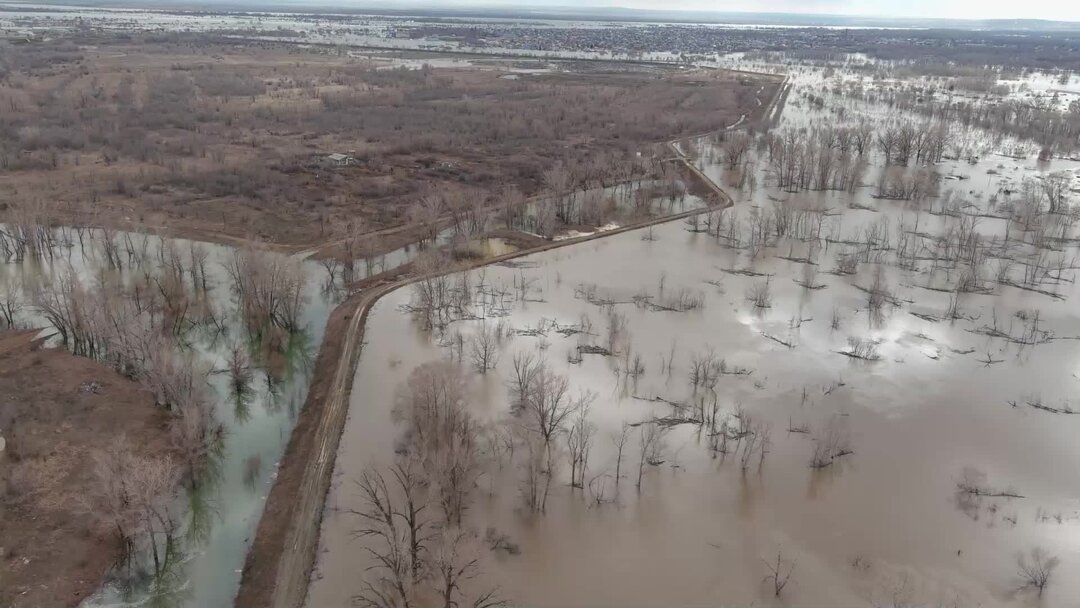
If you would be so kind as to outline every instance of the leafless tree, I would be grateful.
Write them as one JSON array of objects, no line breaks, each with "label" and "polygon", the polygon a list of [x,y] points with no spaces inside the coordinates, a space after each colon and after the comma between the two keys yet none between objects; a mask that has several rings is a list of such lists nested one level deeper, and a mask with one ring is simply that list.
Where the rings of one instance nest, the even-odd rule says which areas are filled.
[{"label": "leafless tree", "polygon": [[1071,178],[1067,173],[1061,172],[1055,172],[1043,178],[1041,183],[1042,189],[1049,206],[1049,213],[1053,214],[1062,213],[1067,209]]},{"label": "leafless tree", "polygon": [[554,202],[557,218],[565,223],[570,223],[573,213],[571,199],[567,195],[572,182],[572,176],[568,168],[560,161],[544,172],[544,181]]},{"label": "leafless tree", "polygon": [[224,428],[216,417],[212,403],[202,390],[192,390],[184,399],[170,423],[170,445],[178,455],[190,484],[194,487],[198,485],[202,473],[212,471],[210,458],[220,450],[224,436]]},{"label": "leafless tree", "polygon": [[416,591],[411,574],[413,565],[409,549],[408,536],[398,523],[399,517],[389,488],[384,478],[376,472],[366,470],[357,484],[365,500],[364,509],[349,511],[361,521],[353,532],[354,537],[365,539],[365,550],[375,562],[370,571],[375,572],[374,580],[364,580],[361,592],[351,598],[354,605],[372,608],[408,608],[416,603]]},{"label": "leafless tree", "polygon": [[[449,529],[444,532],[432,559],[434,589],[438,597],[437,605],[443,608],[460,608],[462,600],[467,599],[463,584],[479,575],[479,560],[472,535],[459,529]],[[481,593],[472,598],[471,607],[476,608],[493,608],[506,605],[505,601],[497,598],[497,588]]]},{"label": "leafless tree", "polygon": [[829,419],[821,433],[814,436],[814,448],[810,464],[811,468],[825,468],[834,463],[836,459],[852,453],[849,435],[846,429],[842,426],[842,422],[836,415]]},{"label": "leafless tree", "polygon": [[856,337],[852,336],[847,338],[847,350],[841,352],[841,353],[854,359],[858,359],[866,361],[876,361],[880,359],[877,348],[878,348],[878,343],[871,339]]},{"label": "leafless tree", "polygon": [[520,465],[522,471],[521,494],[528,509],[534,513],[541,513],[545,511],[555,464],[552,452],[545,444],[541,436],[523,427],[517,427],[520,431],[520,441],[525,447],[525,457]]},{"label": "leafless tree", "polygon": [[510,382],[511,404],[512,411],[519,412],[524,410],[532,388],[537,376],[544,367],[544,363],[536,357],[535,353],[528,351],[518,351],[513,358],[513,376]]},{"label": "leafless tree", "polygon": [[17,276],[3,276],[3,284],[0,288],[0,328],[14,328],[23,308],[23,299],[21,282]]},{"label": "leafless tree", "polygon": [[230,348],[230,357],[228,361],[228,367],[230,378],[231,389],[235,396],[240,397],[244,396],[248,393],[253,377],[249,359],[244,350],[237,346]]},{"label": "leafless tree", "polygon": [[426,253],[417,257],[413,264],[414,273],[421,278],[414,284],[412,297],[406,309],[419,321],[425,330],[442,329],[451,321],[456,299],[451,279],[446,272],[450,267],[448,260],[434,253]]},{"label": "leafless tree", "polygon": [[435,525],[428,515],[429,505],[427,501],[426,491],[429,485],[423,478],[413,458],[406,456],[399,459],[391,470],[398,487],[401,507],[395,512],[404,525],[407,536],[407,546],[411,576],[414,583],[419,581],[424,574],[424,560],[430,543],[434,534]]},{"label": "leafless tree", "polygon": [[434,193],[429,193],[419,198],[408,210],[408,220],[420,228],[425,240],[433,244],[437,239],[439,228],[439,223],[445,204],[442,196]]},{"label": "leafless tree", "polygon": [[176,541],[177,524],[170,510],[171,497],[180,480],[181,474],[179,467],[168,457],[154,458],[137,454],[127,439],[121,435],[107,447],[92,453],[96,483],[91,486],[93,493],[83,498],[88,512],[104,530],[115,532],[125,552],[121,559],[126,563],[134,557],[136,548],[143,543],[149,544],[155,575],[163,574],[178,555]]},{"label": "leafless tree", "polygon": [[556,435],[563,431],[571,415],[592,402],[595,397],[592,393],[582,393],[576,398],[571,396],[568,379],[542,364],[530,384],[521,415],[525,418],[527,427],[542,437],[545,448],[549,450]]},{"label": "leafless tree", "polygon": [[466,408],[466,379],[460,366],[446,361],[438,361],[419,366],[410,374],[408,382],[399,389],[394,414],[406,423],[406,431],[401,450],[415,458],[437,494],[444,518],[449,525],[459,525],[479,473],[479,425]]},{"label": "leafless tree", "polygon": [[664,428],[654,422],[647,422],[639,426],[639,457],[636,487],[639,492],[641,491],[644,470],[646,465],[657,466],[663,464],[664,436],[665,432]]},{"label": "leafless tree", "polygon": [[786,562],[782,557],[782,551],[778,551],[775,563],[769,561],[763,560],[770,573],[765,579],[773,582],[774,597],[779,597],[783,590],[787,585],[791,578],[795,565],[795,561]]},{"label": "leafless tree", "polygon": [[471,349],[472,361],[477,372],[484,374],[490,369],[494,369],[498,365],[500,343],[494,327],[490,326],[483,321],[471,341]]},{"label": "leafless tree", "polygon": [[1057,556],[1052,556],[1044,549],[1038,546],[1030,551],[1030,555],[1021,553],[1017,556],[1018,572],[1021,589],[1032,589],[1037,591],[1037,595],[1041,598],[1061,560]]},{"label": "leafless tree", "polygon": [[727,135],[721,145],[721,149],[723,153],[724,161],[729,169],[734,169],[740,165],[750,148],[751,142],[751,138],[745,131],[739,131],[732,134]]},{"label": "leafless tree", "polygon": [[524,213],[525,197],[518,188],[511,186],[505,186],[500,195],[502,212],[504,224],[507,229],[522,228],[522,223],[521,218]]},{"label": "leafless tree", "polygon": [[837,274],[850,275],[854,274],[857,272],[859,260],[856,255],[849,253],[838,254],[836,258],[836,267],[835,271]]},{"label": "leafless tree", "polygon": [[247,326],[255,335],[261,336],[271,328],[278,328],[288,332],[301,330],[301,313],[304,302],[303,289],[305,280],[302,267],[297,260],[267,251],[252,249],[245,250],[237,249],[225,267],[232,280],[234,290],[241,301]]},{"label": "leafless tree", "polygon": [[615,478],[616,492],[619,486],[621,475],[621,467],[624,449],[630,433],[631,427],[626,421],[623,421],[618,434],[611,434],[610,438],[616,450],[616,461]]},{"label": "leafless tree", "polygon": [[612,354],[615,353],[626,333],[627,325],[626,315],[616,310],[614,306],[608,306],[606,318],[606,335],[607,351]]},{"label": "leafless tree", "polygon": [[588,420],[589,404],[586,403],[578,407],[572,423],[568,428],[566,439],[571,465],[571,486],[583,489],[591,446],[591,442],[596,430],[594,425]]},{"label": "leafless tree", "polygon": [[746,297],[756,308],[767,308],[771,307],[772,297],[769,278],[764,281],[755,283],[748,289]]},{"label": "leafless tree", "polygon": [[874,276],[874,280],[871,286],[867,291],[867,307],[872,324],[876,326],[880,325],[883,321],[884,316],[882,310],[885,305],[893,301],[893,297],[884,274],[884,268],[881,266],[877,266]]}]

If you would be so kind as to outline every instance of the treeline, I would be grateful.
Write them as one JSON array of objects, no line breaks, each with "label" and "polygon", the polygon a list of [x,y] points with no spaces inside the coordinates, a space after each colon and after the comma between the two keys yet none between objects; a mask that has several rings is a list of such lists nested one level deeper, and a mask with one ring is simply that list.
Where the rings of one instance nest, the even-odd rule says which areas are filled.
[{"label": "treeline", "polygon": [[900,91],[868,94],[865,99],[874,99],[896,110],[912,112],[924,116],[931,121],[954,124],[960,127],[970,127],[983,129],[989,132],[1033,141],[1060,154],[1068,154],[1080,148],[1080,104],[1075,104],[1065,111],[1059,110],[1051,105],[1027,100],[1009,98],[983,102],[966,99],[950,99],[946,93],[929,91]]},{"label": "treeline", "polygon": [[[879,155],[886,167],[919,167],[941,162],[952,137],[948,123],[939,122],[917,125],[909,121],[894,120],[876,128],[866,121],[850,125],[819,127],[808,130],[789,128],[762,134],[760,144],[776,187],[789,192],[835,190],[853,192],[859,187],[871,164],[871,154]],[[910,171],[884,171],[883,184],[879,186],[879,196],[912,200],[932,193],[931,173],[923,170]],[[744,156],[732,152],[732,142],[740,141],[737,136],[720,145],[727,159],[729,168],[735,168],[739,163],[731,161]]]},{"label": "treeline", "polygon": [[1002,66],[1013,69],[1065,70],[1080,71],[1080,37],[1074,32],[1002,32],[938,29],[911,30],[905,29],[879,30],[861,29],[825,31],[808,28],[793,28],[789,30],[764,30],[743,35],[764,39],[765,45],[750,47],[759,50],[785,53],[791,57],[811,61],[836,61],[857,52],[877,60],[901,63],[931,64],[979,68],[986,66]]},{"label": "treeline", "polygon": [[[753,108],[763,83],[716,74],[695,75],[639,70],[594,72],[586,78],[570,73],[537,74],[510,81],[486,70],[381,69],[381,65],[269,44],[229,42],[218,47],[198,48],[199,37],[165,36],[156,48],[143,36],[93,38],[77,33],[72,39],[96,41],[98,52],[42,70],[13,66],[0,88],[0,172],[25,173],[27,179],[48,180],[55,189],[67,184],[37,173],[75,174],[77,167],[94,164],[94,173],[71,177],[76,186],[56,195],[72,208],[129,209],[137,197],[141,209],[230,231],[257,232],[285,239],[317,229],[330,217],[357,214],[381,226],[401,222],[410,203],[433,189],[461,187],[495,190],[510,183],[528,197],[546,192],[545,171],[557,162],[595,174],[594,166],[630,165],[671,137],[720,129]],[[146,52],[156,62],[171,52],[179,57],[165,70],[111,64],[102,57],[115,48],[134,56]],[[347,167],[330,166],[324,156],[340,151],[354,158]],[[252,54],[250,63],[218,62],[216,54]],[[20,52],[42,54],[60,42],[42,42]],[[10,192],[13,206],[25,204],[29,187]],[[767,100],[771,85],[765,85],[759,96]]]}]

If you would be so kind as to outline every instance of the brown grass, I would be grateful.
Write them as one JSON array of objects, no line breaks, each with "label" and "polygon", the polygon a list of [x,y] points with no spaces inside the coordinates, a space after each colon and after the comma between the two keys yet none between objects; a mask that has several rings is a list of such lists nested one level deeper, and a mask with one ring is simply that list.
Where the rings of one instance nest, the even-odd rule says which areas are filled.
[{"label": "brown grass", "polygon": [[121,376],[95,362],[63,351],[41,349],[32,332],[0,332],[0,427],[8,444],[0,459],[0,606],[22,608],[75,606],[100,586],[119,549],[115,537],[95,528],[81,501],[94,481],[89,453],[125,434],[142,454],[159,456],[167,447],[167,415],[154,406],[152,396]]},{"label": "brown grass", "polygon": [[[12,206],[48,205],[56,221],[111,225],[218,241],[249,237],[301,247],[325,240],[344,220],[362,219],[371,230],[404,223],[406,206],[430,190],[474,189],[491,195],[508,183],[531,195],[543,190],[543,172],[560,159],[569,166],[626,164],[661,140],[724,127],[755,108],[754,95],[764,80],[724,71],[690,71],[649,66],[554,64],[558,72],[504,79],[510,62],[487,61],[476,69],[386,70],[386,60],[355,59],[330,51],[260,43],[232,43],[178,36],[153,42],[72,34],[73,39],[23,46],[0,45],[0,55],[8,56],[6,76],[0,75],[0,196]],[[332,151],[352,154],[359,162],[347,167],[331,166],[323,158]]]}]

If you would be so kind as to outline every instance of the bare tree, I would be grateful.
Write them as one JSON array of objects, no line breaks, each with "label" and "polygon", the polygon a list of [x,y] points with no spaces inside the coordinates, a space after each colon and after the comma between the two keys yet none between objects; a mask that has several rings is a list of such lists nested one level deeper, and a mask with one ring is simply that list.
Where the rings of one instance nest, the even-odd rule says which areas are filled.
[{"label": "bare tree", "polygon": [[524,213],[525,197],[518,188],[511,186],[507,186],[502,190],[501,197],[501,204],[504,224],[507,229],[521,228],[521,217]]},{"label": "bare tree", "polygon": [[616,492],[619,486],[621,475],[621,466],[623,458],[623,453],[631,428],[628,422],[623,421],[618,435],[613,433],[610,438],[616,449],[616,461],[615,478]]},{"label": "bare tree", "polygon": [[572,210],[567,193],[572,183],[572,175],[562,162],[558,162],[543,173],[544,181],[554,201],[557,218],[565,223],[571,223]]},{"label": "bare tree", "polygon": [[420,228],[425,239],[432,244],[436,241],[439,229],[439,221],[445,205],[441,195],[430,193],[421,197],[409,208],[408,215],[409,221]]},{"label": "bare tree", "polygon": [[170,457],[156,458],[138,455],[124,436],[120,436],[107,447],[91,454],[97,483],[92,486],[92,494],[83,498],[89,513],[103,529],[115,533],[123,549],[122,564],[134,558],[136,547],[145,542],[149,545],[155,575],[163,574],[177,556],[176,536],[177,525],[170,511],[170,499],[180,480],[181,472]]},{"label": "bare tree", "polygon": [[[775,564],[770,561],[762,560],[770,571],[770,574],[764,580],[771,580],[773,587],[775,597],[779,597],[781,593],[790,580],[795,566],[795,561],[786,562],[782,557],[782,551],[778,551]],[[784,571],[786,566],[786,572]]]},{"label": "bare tree", "polygon": [[498,365],[500,343],[495,328],[483,322],[471,341],[471,349],[472,361],[477,372],[484,374],[490,369],[494,369]]},{"label": "bare tree", "polygon": [[410,374],[408,382],[399,389],[394,415],[407,423],[406,431],[401,450],[415,458],[437,495],[446,524],[458,525],[468,505],[468,498],[479,474],[480,459],[478,434],[481,428],[466,408],[466,379],[460,366],[446,361],[438,361],[419,366]]},{"label": "bare tree", "polygon": [[769,278],[764,281],[755,283],[748,289],[746,297],[756,308],[767,308],[771,307],[772,297]]},{"label": "bare tree", "polygon": [[520,431],[521,436],[520,440],[525,448],[525,457],[520,466],[523,474],[521,485],[521,494],[527,507],[534,513],[543,513],[546,509],[546,502],[550,489],[551,479],[555,464],[551,452],[545,444],[541,436],[523,427],[517,427]]},{"label": "bare tree", "polygon": [[1020,589],[1032,589],[1037,591],[1037,595],[1041,597],[1051,580],[1053,573],[1060,563],[1059,557],[1051,556],[1044,548],[1036,547],[1030,551],[1030,555],[1021,553],[1017,556],[1018,572],[1020,580]]},{"label": "bare tree", "polygon": [[550,448],[553,438],[565,428],[566,422],[575,411],[588,405],[595,397],[586,392],[575,398],[571,397],[567,378],[555,372],[542,363],[530,385],[522,414],[528,419],[528,427],[542,437],[546,448]]},{"label": "bare tree", "polygon": [[366,504],[362,510],[349,510],[360,520],[359,527],[352,531],[355,538],[364,538],[366,542],[365,550],[375,562],[370,570],[376,573],[373,580],[363,580],[361,592],[352,598],[353,604],[370,608],[408,608],[415,603],[415,591],[411,575],[412,565],[407,534],[399,528],[398,517],[389,488],[381,475],[373,471],[365,471],[357,483]]},{"label": "bare tree", "polygon": [[23,299],[21,286],[21,282],[18,276],[4,276],[2,281],[3,285],[0,289],[0,328],[13,328],[16,324],[16,320],[20,314],[23,307]]},{"label": "bare tree", "polygon": [[648,422],[639,426],[639,457],[636,487],[639,492],[641,491],[644,470],[646,465],[653,466],[658,466],[664,462],[662,456],[664,444],[663,438],[665,430],[655,422]]},{"label": "bare tree", "polygon": [[829,420],[821,434],[814,437],[814,447],[810,465],[813,468],[825,468],[834,463],[836,459],[852,453],[849,436],[838,417],[832,416]]},{"label": "bare tree", "polygon": [[740,131],[726,136],[721,146],[725,163],[729,169],[734,169],[740,165],[750,148],[751,138],[745,131]]},{"label": "bare tree", "polygon": [[428,505],[425,494],[428,484],[422,477],[422,473],[418,471],[413,459],[406,456],[400,459],[391,469],[401,495],[401,506],[396,513],[403,523],[407,534],[407,546],[410,570],[413,582],[418,582],[424,573],[424,562],[429,544],[433,538],[435,525],[427,515]]},{"label": "bare tree", "polygon": [[568,429],[566,441],[571,465],[571,486],[583,490],[592,438],[595,433],[595,427],[588,419],[589,405],[587,402],[577,409],[573,422]]},{"label": "bare tree", "polygon": [[532,351],[518,351],[513,358],[513,376],[510,382],[511,404],[512,411],[517,412],[524,410],[532,386],[544,363],[538,359]]},{"label": "bare tree", "polygon": [[[466,595],[463,585],[468,581],[474,579],[479,573],[479,560],[472,535],[457,528],[443,531],[443,537],[431,561],[434,578],[434,587],[438,597],[438,605],[442,608],[459,608]],[[493,608],[506,605],[505,601],[497,598],[497,589],[491,589],[474,596],[470,605],[474,608]]]},{"label": "bare tree", "polygon": [[1067,173],[1061,172],[1055,172],[1043,178],[1041,182],[1042,189],[1049,206],[1049,214],[1063,213],[1068,207],[1068,201],[1071,179]]},{"label": "bare tree", "polygon": [[216,418],[212,404],[207,398],[192,396],[177,412],[171,422],[170,433],[170,444],[182,461],[185,472],[193,488],[197,486],[202,474],[213,471],[210,458],[221,448],[224,437],[224,428]]},{"label": "bare tree", "polygon": [[235,293],[239,296],[243,309],[245,322],[249,330],[258,337],[262,337],[270,328],[278,328],[288,332],[301,330],[301,313],[304,302],[303,289],[305,277],[301,264],[298,260],[267,251],[254,249],[242,250],[238,249],[225,267],[232,280]]}]

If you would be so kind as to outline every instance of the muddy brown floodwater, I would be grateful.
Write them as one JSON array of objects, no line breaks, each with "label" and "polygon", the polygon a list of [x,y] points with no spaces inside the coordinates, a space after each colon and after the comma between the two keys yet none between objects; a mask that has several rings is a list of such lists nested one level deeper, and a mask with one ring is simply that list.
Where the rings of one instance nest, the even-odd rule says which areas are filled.
[{"label": "muddy brown floodwater", "polygon": [[[1067,574],[1080,565],[1078,417],[1029,407],[1028,400],[1062,406],[1076,390],[1080,342],[1064,338],[1028,348],[968,331],[991,317],[1035,306],[1058,337],[1080,335],[1078,312],[1068,301],[1001,286],[999,293],[969,296],[964,307],[974,319],[933,322],[911,315],[912,310],[945,311],[949,294],[900,286],[904,274],[889,267],[889,279],[904,304],[871,325],[859,285],[869,285],[874,272],[868,264],[856,276],[818,275],[825,288],[807,291],[792,281],[803,265],[765,255],[752,265],[755,272],[772,273],[772,308],[754,309],[744,295],[760,278],[722,271],[749,265],[746,254],[673,222],[648,232],[639,231],[524,258],[517,268],[491,267],[472,273],[472,281],[511,287],[518,276],[536,278],[535,291],[498,318],[519,331],[502,346],[498,367],[473,381],[473,412],[492,422],[508,418],[507,382],[513,352],[538,349],[575,387],[597,393],[590,417],[598,429],[587,476],[609,479],[602,505],[589,490],[571,490],[564,462],[544,516],[524,513],[514,465],[492,466],[480,482],[469,522],[482,533],[491,526],[520,546],[519,555],[485,554],[477,584],[496,584],[515,604],[535,606],[774,604],[764,562],[779,551],[796,565],[782,602],[792,605],[914,605],[1021,606],[1032,594],[1016,592],[1016,553],[1040,546],[1061,558],[1063,565],[1043,597],[1044,606],[1066,606],[1080,595],[1080,578]],[[412,293],[406,288],[388,295],[372,309],[323,526],[320,551],[308,598],[308,606],[347,606],[369,566],[362,542],[350,536],[361,503],[353,480],[367,467],[389,465],[400,430],[391,418],[395,392],[415,366],[450,355],[401,309]],[[673,425],[665,435],[662,465],[647,467],[640,495],[635,489],[638,433],[628,441],[618,493],[611,479],[616,463],[610,438],[624,420],[637,422],[673,415],[672,403],[694,400],[688,377],[691,361],[710,350],[748,373],[723,375],[714,389],[723,414],[732,419],[738,409],[771,428],[769,452],[743,472],[737,454],[715,455],[697,424]],[[607,300],[628,322],[618,350],[641,354],[645,369],[635,382],[615,372],[623,358],[586,355],[575,365],[568,356],[584,338],[554,332],[550,320],[569,327],[588,315],[597,335],[605,333],[606,308],[586,301],[594,284],[593,302]],[[667,295],[686,289],[705,298],[699,310],[667,312],[633,304],[635,294],[660,298],[661,283]],[[853,452],[823,470],[809,467],[814,448],[830,427],[845,435]],[[1015,489],[1024,499],[957,497],[957,483],[970,467],[983,472],[988,487]],[[860,361],[842,355],[850,335],[877,340],[880,361]],[[485,320],[452,323],[452,328],[470,334]],[[835,306],[841,319],[838,330],[830,326]],[[763,334],[794,344],[789,349]],[[664,362],[674,352],[670,374]]]},{"label": "muddy brown floodwater", "polygon": [[[948,160],[932,168],[944,177],[939,194],[919,203],[875,199],[871,195],[883,161],[871,152],[867,177],[851,192],[778,192],[763,151],[752,152],[758,187],[731,188],[735,208],[694,223],[675,222],[535,255],[469,273],[472,308],[435,334],[423,331],[408,309],[415,287],[390,293],[371,310],[326,510],[307,606],[346,606],[373,574],[365,541],[353,537],[364,502],[354,481],[367,469],[387,470],[404,429],[392,418],[396,395],[416,366],[453,356],[454,333],[470,337],[491,324],[505,331],[496,368],[471,378],[469,408],[492,429],[521,424],[510,412],[508,389],[515,353],[532,351],[579,390],[595,393],[588,420],[596,429],[584,489],[572,489],[565,437],[560,439],[546,513],[530,514],[522,497],[522,455],[490,449],[466,519],[476,536],[503,538],[520,551],[480,550],[478,576],[465,584],[466,596],[495,586],[515,606],[712,606],[719,605],[1005,607],[1072,608],[1080,595],[1080,415],[1080,312],[1076,303],[1077,239],[1064,215],[1041,215],[1053,245],[1005,218],[1025,179],[1043,180],[1053,172],[1080,173],[1080,163],[1003,157],[992,134],[965,130],[961,147],[979,158]],[[779,127],[816,127],[837,119],[839,107],[881,124],[895,117],[885,108],[826,93],[823,109],[813,109],[799,96],[820,90],[821,76],[807,73],[797,78]],[[1041,598],[1018,580],[1018,556],[1039,547],[1061,560]],[[787,207],[797,208],[794,233],[778,239],[766,223],[764,244],[746,235],[755,222]],[[708,137],[693,143],[698,168],[715,183],[732,183]],[[641,435],[654,425],[667,429],[636,489]],[[950,252],[950,239],[963,232],[975,243],[977,268]],[[778,598],[768,577],[779,552],[792,577]],[[696,362],[722,369],[708,388],[691,383]],[[625,422],[631,424],[617,485],[614,441]],[[851,274],[838,272],[841,257],[862,259]],[[588,354],[596,346],[608,346],[615,356]],[[969,289],[957,290],[967,273],[976,278]],[[756,307],[750,296],[767,288],[768,294]]]}]

